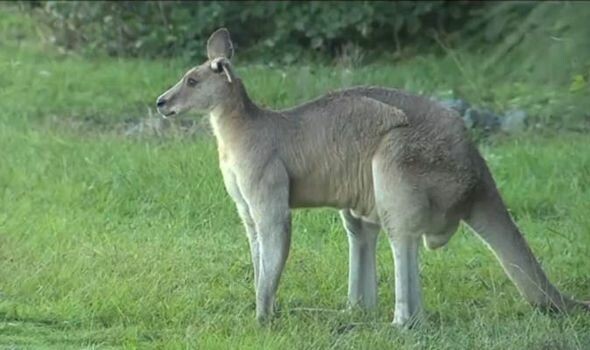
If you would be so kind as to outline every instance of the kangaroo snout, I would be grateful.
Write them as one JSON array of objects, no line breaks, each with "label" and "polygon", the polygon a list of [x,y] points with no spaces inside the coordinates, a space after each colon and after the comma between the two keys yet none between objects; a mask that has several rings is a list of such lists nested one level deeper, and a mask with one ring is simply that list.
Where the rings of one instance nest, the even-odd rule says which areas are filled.
[{"label": "kangaroo snout", "polygon": [[173,115],[176,114],[176,111],[170,108],[167,104],[169,101],[169,99],[163,98],[165,97],[161,96],[157,98],[156,103],[157,109],[160,114],[165,118]]}]

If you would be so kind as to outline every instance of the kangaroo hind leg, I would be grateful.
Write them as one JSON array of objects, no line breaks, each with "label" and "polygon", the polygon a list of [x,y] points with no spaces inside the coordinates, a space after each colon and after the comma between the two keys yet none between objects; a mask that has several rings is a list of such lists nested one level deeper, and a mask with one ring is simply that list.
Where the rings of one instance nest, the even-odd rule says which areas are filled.
[{"label": "kangaroo hind leg", "polygon": [[395,271],[395,310],[393,324],[397,326],[410,326],[420,319],[423,311],[419,269],[419,252],[421,235],[426,231],[430,221],[428,198],[425,193],[405,179],[401,171],[397,171],[388,159],[376,157],[373,161],[373,172],[375,191],[375,198],[381,224],[387,232],[390,242],[394,259]]},{"label": "kangaroo hind leg", "polygon": [[371,309],[375,307],[377,303],[377,285],[376,262],[376,247],[378,235],[380,228],[378,224],[374,224],[352,215],[351,210],[346,209],[339,212],[348,236],[349,246],[349,272],[348,299],[350,307],[358,306],[364,309]]}]

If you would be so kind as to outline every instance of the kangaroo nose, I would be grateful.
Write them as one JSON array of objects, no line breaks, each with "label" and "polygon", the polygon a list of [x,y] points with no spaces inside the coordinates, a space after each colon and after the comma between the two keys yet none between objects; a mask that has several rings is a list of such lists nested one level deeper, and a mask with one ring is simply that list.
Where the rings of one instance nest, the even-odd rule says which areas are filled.
[{"label": "kangaroo nose", "polygon": [[158,99],[156,105],[158,106],[156,107],[161,107],[165,105],[167,101],[164,99]]}]

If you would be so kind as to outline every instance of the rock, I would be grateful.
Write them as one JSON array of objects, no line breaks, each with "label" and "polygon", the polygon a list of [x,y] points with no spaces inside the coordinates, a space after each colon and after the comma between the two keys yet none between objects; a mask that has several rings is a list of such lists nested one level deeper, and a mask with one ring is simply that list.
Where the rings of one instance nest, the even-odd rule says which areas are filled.
[{"label": "rock", "polygon": [[446,98],[437,101],[442,105],[458,112],[462,117],[467,128],[472,129],[479,129],[488,132],[493,132],[501,130],[508,133],[515,133],[523,131],[526,127],[528,114],[525,111],[517,109],[511,110],[507,112],[502,117],[490,110],[472,107],[470,103],[462,99]]},{"label": "rock", "polygon": [[479,119],[479,112],[473,108],[468,108],[463,116],[463,119],[467,128],[470,129],[474,128],[474,127]]},{"label": "rock", "polygon": [[473,108],[468,108],[463,116],[463,119],[467,128],[476,128],[481,129],[487,131],[495,131],[500,125],[500,120],[499,116],[492,112],[488,110],[480,110]]},{"label": "rock", "polygon": [[515,133],[523,131],[525,129],[526,125],[527,118],[528,116],[526,112],[522,110],[512,110],[507,112],[502,120],[501,127],[502,131],[509,133]]},{"label": "rock", "polygon": [[499,129],[501,124],[500,120],[501,120],[500,116],[491,111],[485,109],[482,113],[482,118],[480,127],[485,130],[488,131],[495,131]]},{"label": "rock", "polygon": [[461,99],[446,99],[439,101],[439,102],[446,107],[456,110],[462,117],[464,114],[471,106],[469,103]]}]

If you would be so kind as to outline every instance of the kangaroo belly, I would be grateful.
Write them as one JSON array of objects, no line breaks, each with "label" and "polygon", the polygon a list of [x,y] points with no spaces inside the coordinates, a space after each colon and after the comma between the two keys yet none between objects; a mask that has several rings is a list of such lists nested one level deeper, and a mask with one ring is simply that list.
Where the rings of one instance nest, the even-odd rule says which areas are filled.
[{"label": "kangaroo belly", "polygon": [[368,215],[373,211],[374,203],[373,183],[370,162],[348,162],[332,164],[328,163],[317,169],[313,169],[302,176],[293,176],[290,185],[290,204],[292,208],[319,207],[330,207],[340,209],[348,208],[353,209],[361,215]]}]

